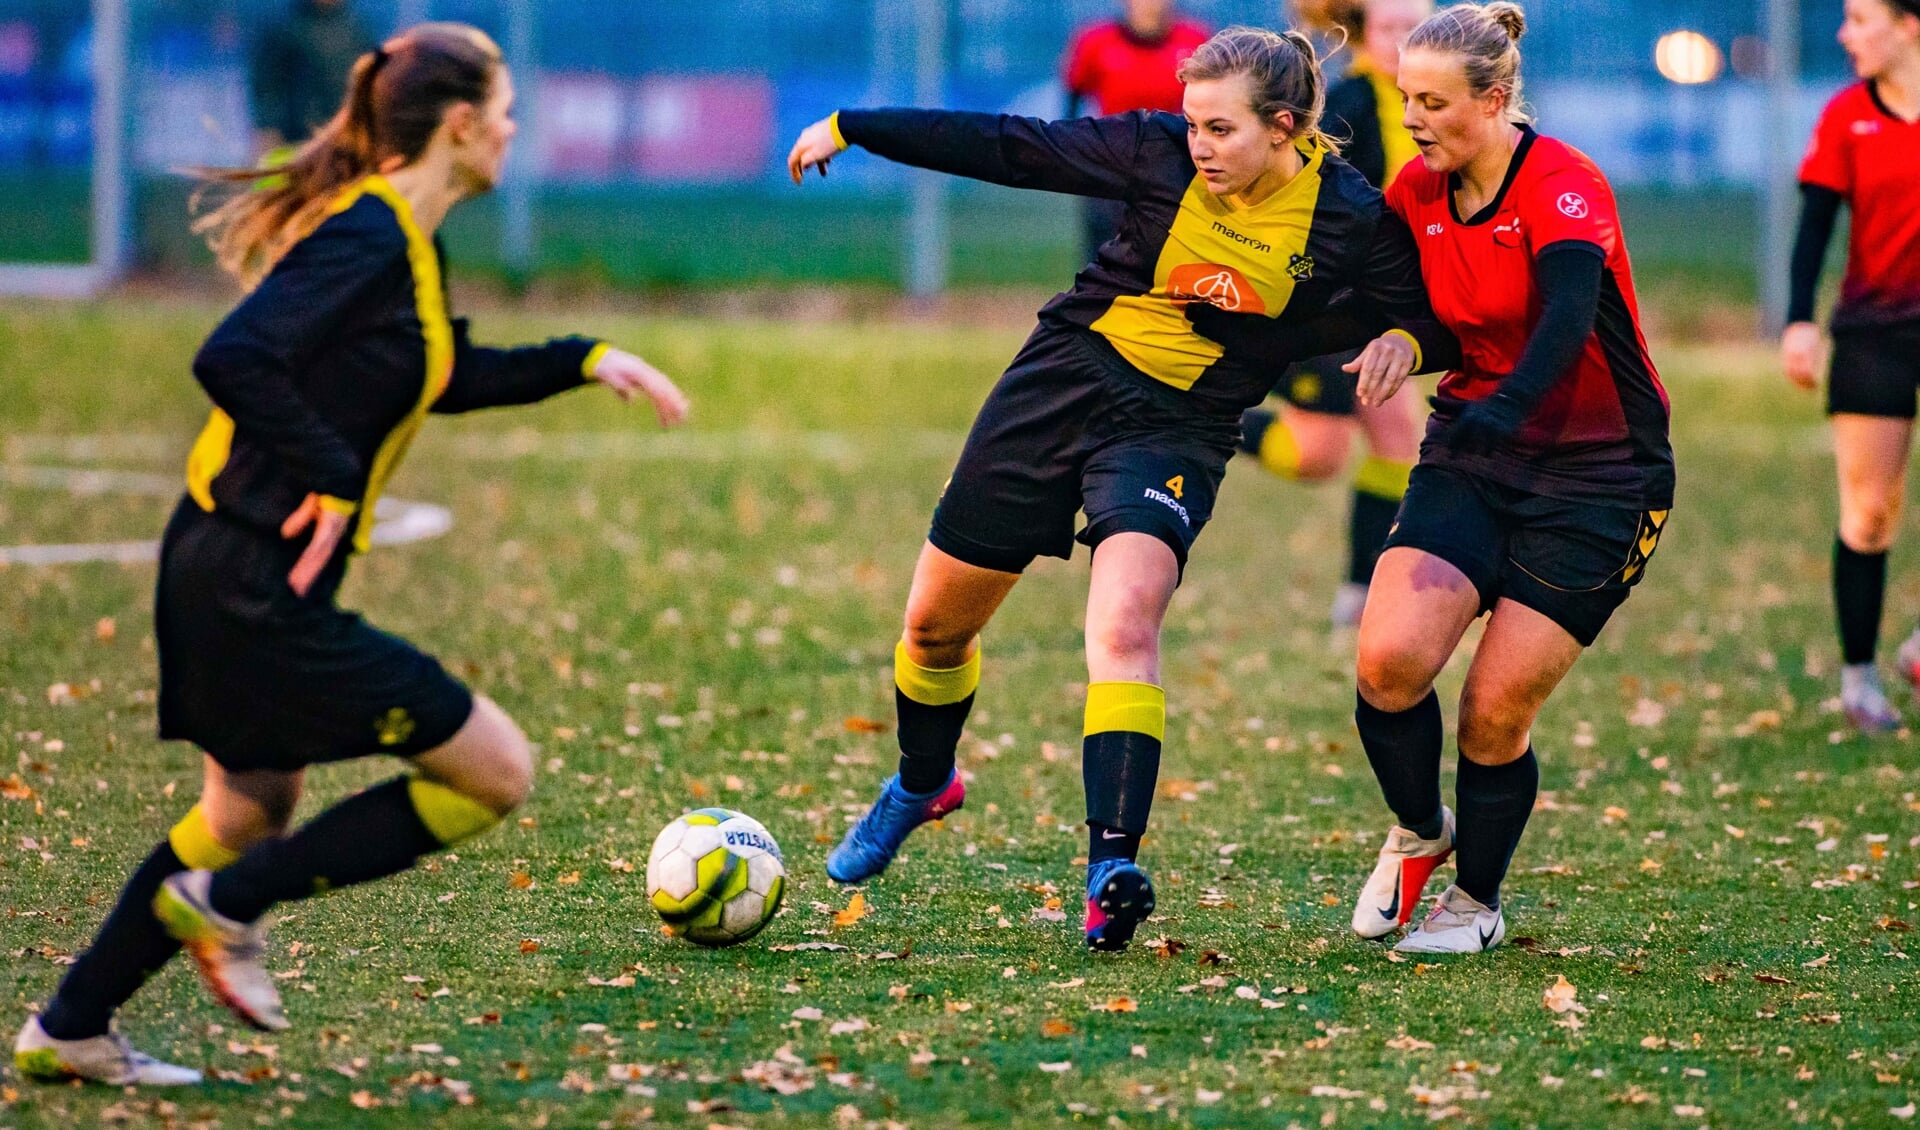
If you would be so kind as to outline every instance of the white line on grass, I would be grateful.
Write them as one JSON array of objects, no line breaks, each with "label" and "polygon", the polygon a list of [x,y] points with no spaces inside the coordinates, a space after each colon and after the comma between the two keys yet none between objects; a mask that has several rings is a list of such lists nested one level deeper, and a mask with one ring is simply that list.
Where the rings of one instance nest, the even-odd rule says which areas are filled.
[{"label": "white line on grass", "polygon": [[[62,490],[78,496],[113,494],[169,497],[181,492],[180,479],[156,474],[53,467],[0,467],[0,483],[15,486]],[[0,546],[0,566],[45,566],[94,562],[145,563],[158,559],[158,541]],[[374,545],[399,545],[440,536],[453,527],[452,513],[443,506],[384,497],[375,505]]]}]

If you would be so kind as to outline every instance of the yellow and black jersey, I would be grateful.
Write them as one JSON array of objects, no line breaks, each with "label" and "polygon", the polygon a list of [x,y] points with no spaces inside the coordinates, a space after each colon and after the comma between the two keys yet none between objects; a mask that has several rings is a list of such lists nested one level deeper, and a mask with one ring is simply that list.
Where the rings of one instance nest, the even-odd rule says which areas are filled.
[{"label": "yellow and black jersey", "polygon": [[950,111],[883,109],[842,111],[832,118],[839,140],[900,162],[1009,186],[1120,200],[1128,205],[1119,233],[1041,313],[1042,320],[1092,329],[1137,371],[1190,395],[1199,413],[1232,417],[1263,399],[1290,362],[1362,344],[1383,329],[1397,328],[1412,338],[1423,357],[1422,369],[1451,366],[1459,346],[1431,313],[1412,236],[1362,175],[1318,144],[1302,143],[1305,170],[1258,205],[1242,206],[1209,193],[1188,152],[1184,117],[1155,111],[1061,121]]},{"label": "yellow and black jersey", "polygon": [[1381,71],[1367,54],[1357,55],[1345,78],[1328,90],[1324,120],[1326,130],[1341,141],[1342,156],[1373,184],[1384,191],[1407,164],[1419,155],[1418,147],[1404,124],[1404,100],[1394,80]]},{"label": "yellow and black jersey", "polygon": [[465,320],[448,317],[441,247],[418,229],[407,202],[384,178],[372,175],[342,193],[319,228],[296,244],[211,335],[194,359],[194,373],[216,407],[188,458],[187,492],[199,508],[275,534],[308,494],[321,495],[324,506],[358,514],[345,552],[367,549],[374,506],[427,415],[529,403],[582,384],[605,347],[584,338],[564,338],[533,346],[502,350],[472,344]]}]

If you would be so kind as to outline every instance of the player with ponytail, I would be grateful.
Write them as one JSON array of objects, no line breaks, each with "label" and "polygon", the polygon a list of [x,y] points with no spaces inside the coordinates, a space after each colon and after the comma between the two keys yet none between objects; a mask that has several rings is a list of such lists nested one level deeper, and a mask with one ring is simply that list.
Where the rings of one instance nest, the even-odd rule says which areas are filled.
[{"label": "player with ponytail", "polygon": [[[493,188],[514,132],[511,78],[493,41],[463,24],[422,24],[359,59],[339,113],[283,167],[209,172],[208,181],[235,194],[199,223],[223,264],[250,292],[201,347],[193,370],[215,407],[188,460],[185,491],[162,541],[156,608],[161,737],[193,741],[205,754],[202,796],[136,870],[91,946],[70,969],[52,1002],[19,1033],[15,1065],[27,1078],[160,1085],[198,1082],[198,1072],[145,1057],[110,1028],[116,1010],[184,944],[213,993],[250,1026],[286,1028],[273,978],[264,970],[266,911],[275,904],[399,873],[419,857],[482,832],[524,800],[533,780],[528,742],[500,707],[468,690],[431,657],[335,605],[351,555],[368,547],[378,498],[427,415],[529,403],[597,380],[625,399],[644,394],[666,426],[680,422],[687,403],[670,381],[635,356],[583,337],[506,350],[473,344],[465,321],[449,317],[436,231],[453,206]],[[288,834],[306,766],[376,754],[404,758],[410,771],[340,802]]]},{"label": "player with ponytail", "polygon": [[983,406],[938,505],[914,575],[894,668],[901,763],[872,808],[828,858],[827,873],[838,882],[862,882],[884,871],[912,829],[960,806],[965,795],[954,754],[982,676],[979,634],[1036,556],[1069,557],[1076,539],[1093,549],[1085,638],[1089,683],[1084,709],[1083,769],[1090,840],[1085,938],[1094,949],[1123,949],[1154,905],[1152,883],[1135,861],[1149,818],[1167,724],[1159,651],[1161,624],[1238,439],[1240,412],[1262,400],[1289,361],[1363,343],[1372,333],[1357,325],[1329,336],[1318,328],[1337,297],[1359,293],[1398,330],[1354,363],[1364,391],[1456,349],[1430,318],[1407,231],[1319,129],[1326,88],[1317,56],[1304,36],[1233,27],[1212,37],[1181,65],[1184,115],[1142,111],[1070,122],[932,110],[844,110],[805,129],[788,158],[796,182],[852,145],[909,164],[1002,184],[1125,202],[1119,233],[1039,315],[1039,324]]},{"label": "player with ponytail", "polygon": [[[1358,635],[1356,726],[1395,821],[1354,909],[1353,928],[1365,937],[1386,936],[1410,921],[1432,871],[1453,853],[1458,874],[1426,919],[1397,944],[1409,952],[1480,952],[1505,937],[1500,888],[1537,796],[1539,775],[1530,729],[1546,700],[1644,574],[1672,508],[1675,478],[1667,399],[1641,333],[1631,271],[1612,190],[1600,170],[1582,153],[1534,130],[1523,100],[1518,43],[1527,25],[1519,5],[1462,3],[1443,9],[1414,30],[1402,55],[1398,83],[1420,159],[1404,168],[1386,195],[1389,205],[1413,229],[1434,311],[1459,335],[1465,363],[1444,377],[1399,517],[1377,567]],[[1456,808],[1443,807],[1439,779],[1445,732],[1434,682],[1476,617],[1492,614],[1469,667],[1459,706]]]}]

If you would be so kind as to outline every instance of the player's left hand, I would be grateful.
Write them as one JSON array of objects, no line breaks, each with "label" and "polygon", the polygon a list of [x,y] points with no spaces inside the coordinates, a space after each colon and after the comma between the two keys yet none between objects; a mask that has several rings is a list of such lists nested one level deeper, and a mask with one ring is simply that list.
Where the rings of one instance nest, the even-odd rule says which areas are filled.
[{"label": "player's left hand", "polygon": [[808,168],[817,168],[821,177],[825,178],[831,160],[843,151],[835,135],[831,118],[819,120],[806,128],[794,144],[787,161],[790,176],[796,185],[803,183],[803,175]]},{"label": "player's left hand", "polygon": [[1441,438],[1443,444],[1456,451],[1468,454],[1486,454],[1510,442],[1518,434],[1527,414],[1526,408],[1507,398],[1497,394],[1467,405]]},{"label": "player's left hand", "polygon": [[624,401],[631,401],[637,395],[643,395],[651,400],[661,427],[672,428],[684,422],[690,411],[690,401],[671,379],[637,356],[617,348],[608,350],[598,361],[593,371],[594,379],[607,386]]},{"label": "player's left hand", "polygon": [[300,597],[305,598],[315,581],[331,559],[352,518],[350,513],[324,506],[321,495],[309,493],[297,509],[284,520],[281,529],[283,538],[291,540],[311,527],[312,533],[308,544],[288,575],[289,586]]},{"label": "player's left hand", "polygon": [[1361,404],[1371,407],[1383,404],[1397,392],[1411,374],[1416,360],[1416,349],[1404,335],[1394,333],[1384,335],[1370,342],[1354,360],[1343,366],[1344,371],[1358,374],[1356,397]]}]

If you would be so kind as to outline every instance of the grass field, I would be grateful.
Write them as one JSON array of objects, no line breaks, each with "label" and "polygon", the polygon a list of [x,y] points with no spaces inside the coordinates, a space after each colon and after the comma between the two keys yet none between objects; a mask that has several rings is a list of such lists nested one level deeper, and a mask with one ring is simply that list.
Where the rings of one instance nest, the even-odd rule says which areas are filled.
[{"label": "grass field", "polygon": [[[1912,923],[1920,921],[1920,769],[1911,740],[1851,738],[1829,698],[1837,659],[1826,598],[1832,476],[1813,399],[1786,394],[1762,350],[1659,348],[1675,401],[1683,495],[1650,577],[1547,709],[1537,731],[1546,789],[1507,889],[1510,944],[1486,956],[1415,964],[1348,933],[1349,901],[1388,820],[1350,727],[1350,660],[1328,650],[1322,618],[1340,567],[1343,491],[1291,487],[1236,466],[1170,616],[1166,778],[1144,859],[1160,881],[1160,917],[1126,956],[1089,956],[1078,938],[1082,561],[1036,566],[988,634],[986,678],[962,754],[971,803],[863,892],[870,913],[837,927],[849,896],[824,880],[822,857],[891,766],[889,657],[911,562],[964,427],[1022,330],[879,321],[854,326],[498,314],[479,323],[496,340],[575,328],[615,335],[681,379],[697,401],[692,431],[658,437],[645,414],[594,396],[430,426],[393,491],[453,509],[450,535],[366,558],[345,593],[379,623],[419,640],[516,715],[540,746],[541,785],[521,818],[406,877],[288,908],[273,937],[294,1030],[264,1041],[236,1029],[176,964],[122,1018],[141,1047],[217,1072],[220,1081],[181,1095],[37,1087],[0,1074],[0,1125],[447,1126],[1101,1125],[1866,1126],[1898,1124],[1920,1097]],[[192,802],[196,754],[154,741],[148,565],[0,570],[0,779],[0,1018],[10,1034],[101,920],[127,870]],[[0,305],[0,422],[5,468],[85,466],[172,474],[205,410],[185,363],[219,310],[182,301],[104,306]],[[785,914],[753,945],[710,953],[664,938],[643,900],[644,860],[654,831],[683,809],[706,802],[745,808],[783,840],[793,876]],[[169,500],[0,487],[0,542],[116,541],[156,535]],[[394,769],[367,763],[314,771],[303,815]],[[1899,569],[1890,604],[1898,627],[1920,609],[1920,577]],[[1584,1012],[1542,1005],[1562,977]]]}]

